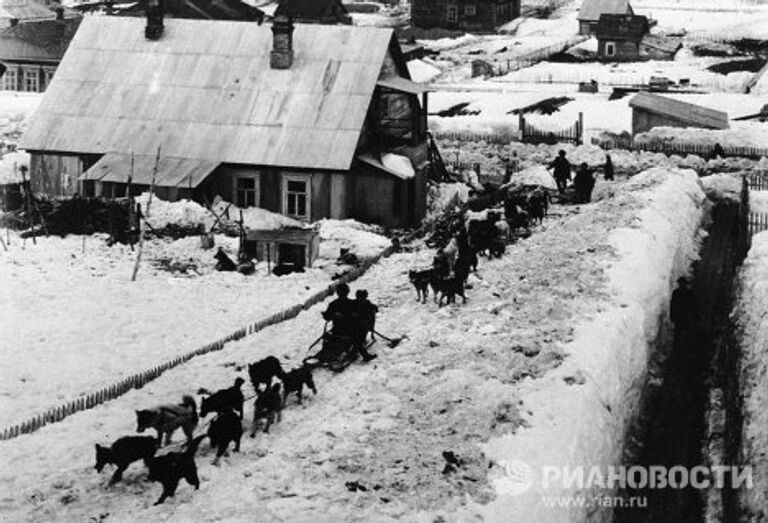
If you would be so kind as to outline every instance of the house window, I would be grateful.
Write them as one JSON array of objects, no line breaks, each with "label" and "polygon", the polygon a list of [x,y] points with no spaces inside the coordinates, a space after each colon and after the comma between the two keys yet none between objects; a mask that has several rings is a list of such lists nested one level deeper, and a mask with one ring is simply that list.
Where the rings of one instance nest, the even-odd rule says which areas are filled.
[{"label": "house window", "polygon": [[24,81],[23,90],[29,92],[39,92],[39,75],[37,69],[24,69],[23,71]]},{"label": "house window", "polygon": [[616,47],[614,42],[606,42],[605,47],[605,55],[610,57],[616,55]]},{"label": "house window", "polygon": [[464,14],[467,16],[475,16],[476,14],[476,6],[473,4],[469,4],[464,6]]},{"label": "house window", "polygon": [[44,75],[45,81],[44,85],[46,89],[50,84],[54,75],[55,71],[55,69],[50,69],[46,68],[44,71]]},{"label": "house window", "polygon": [[9,68],[6,71],[3,77],[3,82],[2,86],[3,90],[8,90],[13,91],[17,90],[17,70]]},{"label": "house window", "polygon": [[458,22],[458,6],[454,5],[448,5],[446,15],[446,21],[450,23],[454,23]]},{"label": "house window", "polygon": [[249,207],[255,207],[259,206],[259,180],[258,176],[251,176],[247,177],[235,177],[235,195],[234,200],[237,206],[242,208]]},{"label": "house window", "polygon": [[285,175],[283,178],[283,214],[301,219],[310,220],[310,203],[311,199],[310,182],[310,177],[306,175]]}]

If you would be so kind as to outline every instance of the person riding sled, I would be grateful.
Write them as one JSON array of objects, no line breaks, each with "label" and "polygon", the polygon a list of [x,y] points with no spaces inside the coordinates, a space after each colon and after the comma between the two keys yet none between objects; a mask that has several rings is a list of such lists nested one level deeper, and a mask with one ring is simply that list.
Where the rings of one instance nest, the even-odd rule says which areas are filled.
[{"label": "person riding sled", "polygon": [[331,334],[343,338],[347,338],[351,340],[354,348],[366,362],[375,358],[376,356],[369,353],[365,350],[364,344],[359,344],[359,331],[360,331],[357,308],[354,301],[349,299],[350,287],[345,283],[341,283],[336,287],[337,298],[331,302],[326,310],[322,314],[323,318],[332,323]]}]

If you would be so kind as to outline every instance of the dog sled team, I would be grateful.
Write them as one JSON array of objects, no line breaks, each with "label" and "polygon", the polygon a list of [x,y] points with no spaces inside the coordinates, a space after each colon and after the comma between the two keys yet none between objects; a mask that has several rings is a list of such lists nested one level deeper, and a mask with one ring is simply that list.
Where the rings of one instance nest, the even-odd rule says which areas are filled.
[{"label": "dog sled team", "polygon": [[[182,479],[195,488],[199,488],[200,482],[195,461],[195,454],[203,439],[208,438],[212,449],[216,449],[214,465],[226,454],[231,443],[235,452],[239,452],[243,428],[245,398],[242,389],[244,378],[237,377],[232,386],[211,394],[202,389],[198,392],[205,395],[198,410],[195,398],[185,394],[180,404],[165,404],[136,411],[137,433],[155,430],[156,436],[127,436],[119,438],[109,448],[96,444],[96,471],[100,473],[107,464],[115,465],[116,469],[110,480],[111,485],[121,480],[123,472],[134,462],[143,460],[149,472],[147,478],[162,484],[162,493],[155,505],[161,504],[175,493]],[[272,425],[279,422],[290,395],[296,394],[298,405],[302,403],[305,387],[317,394],[312,372],[313,365],[306,363],[299,367],[286,372],[276,356],[269,356],[247,366],[250,382],[255,392],[250,437],[253,438],[261,426],[266,434]],[[348,298],[350,290],[348,284],[340,283],[337,287],[337,297],[322,314],[323,318],[332,324],[331,333],[350,337],[352,341],[347,350],[359,354],[366,363],[377,356],[367,351],[366,340],[373,337],[378,307],[369,301],[367,291],[358,289],[355,301]],[[173,433],[179,429],[184,433],[186,440],[184,447],[160,453],[162,445],[171,445]],[[211,414],[215,414],[205,434],[195,435],[201,420]]]}]

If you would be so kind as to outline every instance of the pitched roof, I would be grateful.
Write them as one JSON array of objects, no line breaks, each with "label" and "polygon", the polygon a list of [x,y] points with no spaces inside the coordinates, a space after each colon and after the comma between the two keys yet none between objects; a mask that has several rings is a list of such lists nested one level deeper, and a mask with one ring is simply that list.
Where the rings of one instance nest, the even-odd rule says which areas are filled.
[{"label": "pitched roof", "polygon": [[79,153],[133,152],[137,155],[154,155],[160,145],[164,156],[256,165],[346,170],[350,167],[368,109],[393,33],[392,29],[338,25],[295,25],[293,42],[295,55],[292,67],[286,70],[271,69],[272,28],[256,23],[168,19],[161,40],[149,41],[144,38],[144,20],[138,18],[88,17],[82,23],[40,105],[21,140],[20,148]]},{"label": "pitched roof", "polygon": [[670,117],[691,125],[693,127],[700,127],[716,129],[728,129],[728,114],[705,107],[649,93],[641,92],[636,95],[629,101],[629,105],[634,108],[639,108],[651,113]]},{"label": "pitched roof", "polygon": [[45,20],[22,22],[15,26],[0,30],[0,59],[10,61],[45,61],[58,62],[63,56],[80,23],[81,17],[62,20]]},{"label": "pitched roof", "polygon": [[602,14],[599,19],[595,33],[597,39],[603,39],[607,38],[611,39],[640,41],[649,30],[649,26],[647,17],[640,15],[628,15]]},{"label": "pitched roof", "polygon": [[601,14],[633,14],[632,8],[628,0],[583,0],[578,16],[578,20],[598,22]]},{"label": "pitched roof", "polygon": [[[33,20],[51,20],[56,18],[56,13],[54,8],[44,5],[41,1],[35,0],[0,0],[0,19],[16,19],[20,21]],[[76,12],[64,7],[64,14],[65,18],[76,16]]]},{"label": "pitched roof", "polygon": [[325,17],[332,16],[341,16],[348,15],[347,11],[340,0],[280,0],[274,14],[276,16],[284,15],[296,19],[306,19],[319,20]]},{"label": "pitched roof", "polygon": [[645,35],[642,40],[642,44],[651,48],[657,49],[663,52],[674,54],[676,52],[681,48],[683,44],[681,38],[665,37],[654,35]]},{"label": "pitched roof", "polygon": [[[259,9],[239,0],[166,0],[163,5],[165,14],[176,18],[252,21],[263,20],[264,13]],[[131,4],[124,8],[115,7],[115,13],[124,16],[145,16],[148,2],[144,0],[139,0],[138,2]]]}]

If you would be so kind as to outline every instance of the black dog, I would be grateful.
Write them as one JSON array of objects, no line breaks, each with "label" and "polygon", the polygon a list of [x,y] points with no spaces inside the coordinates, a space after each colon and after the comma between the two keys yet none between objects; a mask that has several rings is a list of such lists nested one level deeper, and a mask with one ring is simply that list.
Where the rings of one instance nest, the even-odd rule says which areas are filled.
[{"label": "black dog", "polygon": [[255,401],[254,406],[254,411],[251,438],[255,437],[259,419],[264,418],[266,421],[264,432],[268,433],[271,424],[281,419],[281,413],[283,405],[280,394],[280,384],[276,383],[259,395]]},{"label": "black dog", "polygon": [[198,422],[197,408],[194,400],[191,396],[185,395],[180,405],[160,405],[150,409],[136,410],[137,422],[137,432],[141,433],[148,428],[154,428],[158,435],[157,440],[159,445],[162,441],[162,434],[166,433],[166,445],[170,443],[172,434],[178,427],[182,427],[188,441],[191,441],[193,432]]},{"label": "black dog", "polygon": [[143,459],[146,465],[148,466],[158,447],[156,438],[145,436],[127,436],[117,440],[109,447],[103,447],[98,444],[95,445],[96,451],[96,461],[95,468],[97,472],[101,472],[106,464],[113,464],[118,467],[111,479],[109,484],[113,484],[122,479],[122,474],[131,463]]},{"label": "black dog", "polygon": [[409,280],[415,288],[417,292],[417,301],[425,303],[429,293],[429,285],[435,277],[435,273],[434,269],[430,268],[429,269],[415,270],[409,270]]},{"label": "black dog", "polygon": [[305,366],[302,366],[287,373],[283,378],[284,391],[283,394],[283,405],[285,404],[288,394],[292,392],[296,392],[298,396],[298,403],[302,404],[303,386],[306,385],[315,395],[317,392],[310,368]]},{"label": "black dog", "polygon": [[272,378],[275,377],[282,379],[284,372],[278,359],[273,356],[269,356],[253,364],[248,364],[248,371],[252,385],[256,392],[260,394],[260,384],[265,384],[267,389],[271,386]]},{"label": "black dog", "polygon": [[183,478],[197,490],[200,483],[194,458],[197,449],[200,443],[206,436],[202,435],[195,438],[189,443],[187,449],[181,452],[171,452],[152,459],[149,464],[149,480],[159,482],[164,486],[161,496],[154,505],[162,504],[168,497],[173,497],[180,481]]},{"label": "black dog", "polygon": [[205,417],[208,413],[213,412],[221,413],[230,410],[237,411],[241,420],[243,416],[243,408],[244,398],[241,390],[241,386],[244,382],[243,378],[238,377],[232,387],[220,390],[202,400],[200,412],[200,417]]},{"label": "black dog", "polygon": [[221,247],[219,247],[214,257],[217,261],[215,268],[218,271],[233,272],[237,270],[237,266],[231,258],[225,253]]},{"label": "black dog", "polygon": [[439,279],[435,281],[436,289],[436,293],[439,293],[438,305],[442,307],[444,298],[447,304],[455,303],[457,294],[463,298],[463,303],[466,303],[466,297],[464,293],[464,281],[463,276],[457,276],[450,278]]},{"label": "black dog", "polygon": [[227,409],[219,412],[217,416],[212,422],[208,431],[208,436],[212,447],[217,448],[217,452],[213,464],[217,465],[219,460],[226,452],[230,441],[234,443],[234,451],[239,453],[240,447],[240,441],[242,434],[242,429],[241,418],[231,409]]}]

